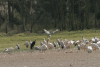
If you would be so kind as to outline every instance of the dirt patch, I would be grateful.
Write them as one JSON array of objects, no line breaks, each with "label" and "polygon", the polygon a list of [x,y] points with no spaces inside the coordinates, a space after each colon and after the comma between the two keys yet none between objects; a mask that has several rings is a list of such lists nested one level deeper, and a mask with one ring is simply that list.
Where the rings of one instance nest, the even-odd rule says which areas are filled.
[{"label": "dirt patch", "polygon": [[56,49],[46,50],[45,53],[42,53],[36,50],[35,50],[32,52],[17,52],[10,54],[4,53],[0,53],[0,67],[99,67],[100,65],[100,52],[99,50],[95,51],[94,51],[91,53],[83,52],[85,51],[81,50],[77,52],[77,49],[75,48],[73,49],[68,49],[64,50],[60,49],[61,50]]}]

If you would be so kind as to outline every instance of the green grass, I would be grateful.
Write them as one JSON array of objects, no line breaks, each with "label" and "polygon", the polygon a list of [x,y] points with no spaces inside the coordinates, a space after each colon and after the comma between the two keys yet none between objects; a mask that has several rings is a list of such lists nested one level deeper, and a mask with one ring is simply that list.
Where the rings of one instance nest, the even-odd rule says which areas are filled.
[{"label": "green grass", "polygon": [[[12,34],[14,35],[10,36],[4,33],[0,33],[0,51],[5,50],[3,49],[11,47],[15,48],[15,46],[18,42],[19,43],[21,50],[26,50],[26,46],[24,45],[25,41],[30,41],[28,40],[34,41],[35,37],[37,40],[36,45],[34,46],[40,45],[40,41],[44,41],[43,40],[44,37],[47,41],[48,36],[44,33],[33,33],[29,35],[22,33],[16,34]],[[63,39],[72,40],[81,40],[82,38],[82,34],[84,37],[85,38],[89,40],[93,37],[95,36],[100,38],[100,30],[94,30],[90,29],[90,30],[76,31],[69,31],[71,32],[66,31],[58,32],[53,34],[50,38],[50,42],[54,43],[52,42],[55,41],[56,42],[57,41],[56,38],[62,39],[61,38]]]}]

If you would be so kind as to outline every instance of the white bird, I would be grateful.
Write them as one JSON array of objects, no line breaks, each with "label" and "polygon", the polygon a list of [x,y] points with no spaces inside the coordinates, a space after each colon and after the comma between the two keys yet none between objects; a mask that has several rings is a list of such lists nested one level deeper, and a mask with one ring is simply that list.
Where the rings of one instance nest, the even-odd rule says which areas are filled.
[{"label": "white bird", "polygon": [[100,48],[100,42],[98,37],[95,37],[91,39],[92,43],[96,43]]},{"label": "white bird", "polygon": [[29,41],[31,47],[32,42],[33,41],[29,40]]},{"label": "white bird", "polygon": [[93,52],[92,51],[92,46],[88,46],[88,43],[84,44],[86,43],[83,43],[79,46],[82,46],[80,47],[84,49],[85,52],[85,50],[89,53]]},{"label": "white bird", "polygon": [[19,50],[20,48],[21,47],[17,44],[16,43],[15,49]]},{"label": "white bird", "polygon": [[54,45],[48,41],[50,41],[49,37],[47,40],[47,46],[50,48],[48,49],[53,48],[54,48]]},{"label": "white bird", "polygon": [[92,46],[89,46],[89,42],[84,43],[86,42],[82,42],[81,44],[81,48],[85,49],[84,50],[85,52],[85,50],[89,53],[93,52],[92,51]]},{"label": "white bird", "polygon": [[65,38],[64,44],[67,45],[68,44],[68,40],[66,39]]},{"label": "white bird", "polygon": [[58,29],[54,31],[47,31],[45,28],[44,31],[47,35],[48,33],[48,35],[50,38],[52,34],[58,31]]},{"label": "white bird", "polygon": [[95,43],[90,43],[90,45],[93,46],[91,47],[95,49],[92,49],[96,51],[96,49],[99,49],[100,51],[100,47]]},{"label": "white bird", "polygon": [[92,51],[92,46],[88,46],[88,42],[87,44],[83,43],[82,42],[81,46],[84,50],[85,52],[85,50],[89,53],[93,52]]},{"label": "white bird", "polygon": [[29,46],[29,42],[27,40],[24,45],[26,45],[26,48],[30,47]]},{"label": "white bird", "polygon": [[98,42],[100,39],[98,37],[94,37],[96,42]]},{"label": "white bird", "polygon": [[73,46],[74,43],[75,45],[75,41],[72,40],[67,42],[69,43],[65,46],[68,48],[72,48],[70,47]]},{"label": "white bird", "polygon": [[97,44],[100,48],[100,41],[98,41]]},{"label": "white bird", "polygon": [[47,44],[47,43],[45,39],[46,38],[43,38],[43,42],[46,46]]},{"label": "white bird", "polygon": [[44,53],[46,49],[47,50],[48,49],[47,45],[43,44],[43,42],[40,42],[41,47],[40,45],[39,50],[41,50],[43,52],[44,50]]},{"label": "white bird", "polygon": [[92,52],[92,46],[87,46],[87,50],[89,54],[90,53]]},{"label": "white bird", "polygon": [[7,50],[7,48],[4,50],[2,51],[6,52],[10,52],[14,51],[14,48],[13,47],[9,47]]},{"label": "white bird", "polygon": [[71,40],[70,42],[71,44],[75,44],[75,41]]},{"label": "white bird", "polygon": [[65,46],[65,45],[61,37],[61,41],[60,43],[62,50]]},{"label": "white bird", "polygon": [[97,44],[100,44],[100,41],[98,41]]},{"label": "white bird", "polygon": [[96,43],[95,38],[90,39],[92,40],[92,43]]},{"label": "white bird", "polygon": [[84,52],[87,48],[87,44],[86,43],[82,43],[81,42],[80,47],[84,49]]},{"label": "white bird", "polygon": [[85,36],[82,36],[82,43],[86,43],[85,44],[90,41],[88,41],[88,40],[83,37]]},{"label": "white bird", "polygon": [[98,37],[95,37],[91,39],[92,41],[92,43],[96,43],[100,40],[99,39]]}]

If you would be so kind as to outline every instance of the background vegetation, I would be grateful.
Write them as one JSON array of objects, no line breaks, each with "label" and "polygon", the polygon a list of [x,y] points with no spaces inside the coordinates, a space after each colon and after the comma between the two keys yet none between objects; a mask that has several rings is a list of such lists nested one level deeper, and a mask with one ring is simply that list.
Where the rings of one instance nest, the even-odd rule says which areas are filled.
[{"label": "background vegetation", "polygon": [[[42,42],[44,37],[47,41],[48,35],[45,35],[45,32],[44,34],[42,33],[32,33],[28,35],[28,34],[21,33],[17,34],[12,34],[14,35],[10,36],[9,35],[5,33],[1,33],[0,36],[0,52],[4,50],[6,48],[13,47],[14,49],[17,43],[21,46],[20,47],[21,51],[26,50],[26,46],[24,45],[25,41],[30,41],[28,40],[34,41],[36,37],[36,39],[37,39],[35,47],[36,46],[40,46],[40,42],[41,40]],[[100,30],[96,30],[90,29],[92,30],[87,30],[79,31],[81,30],[77,31],[69,31],[71,32],[65,31],[61,31],[60,33],[60,31],[56,33],[53,34],[50,38],[50,42],[53,43],[53,41],[57,42],[57,39],[55,38],[59,38],[61,41],[61,37],[64,41],[65,39],[70,40],[77,40],[75,41],[83,39],[82,38],[82,34],[84,37],[84,38],[89,40],[93,37],[95,36],[100,38]],[[29,47],[28,49],[30,49]]]},{"label": "background vegetation", "polygon": [[57,28],[61,31],[65,30],[69,31],[76,30],[93,29],[100,29],[100,6],[100,0],[0,0],[0,32],[11,34],[12,33],[21,33],[25,32],[30,33],[35,32],[33,33],[39,32],[43,32],[43,29],[53,29]]},{"label": "background vegetation", "polygon": [[[59,32],[53,34],[51,38],[50,37],[50,42],[56,41],[57,36],[60,40],[60,38],[71,40],[71,39],[76,40],[81,40],[83,34],[86,39],[90,39],[95,36],[100,37],[100,30],[99,32],[100,26],[100,0],[0,0],[0,51],[1,51],[6,48],[11,47],[15,47],[16,43],[19,43],[22,50],[27,48],[26,47],[22,45],[24,45],[25,41],[31,40],[33,41],[36,37],[37,41],[36,46],[39,45],[40,45],[40,41],[43,41],[43,38],[48,38],[47,35],[44,34],[43,30],[44,28],[48,30],[52,30],[59,29]],[[91,30],[88,30],[89,29]]]}]

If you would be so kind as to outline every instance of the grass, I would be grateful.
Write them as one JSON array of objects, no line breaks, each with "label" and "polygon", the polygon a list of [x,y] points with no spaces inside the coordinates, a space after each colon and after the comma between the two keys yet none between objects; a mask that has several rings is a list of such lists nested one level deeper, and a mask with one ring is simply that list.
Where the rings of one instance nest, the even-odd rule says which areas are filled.
[{"label": "grass", "polygon": [[[2,51],[6,48],[12,47],[15,48],[15,46],[18,42],[22,51],[25,50],[26,50],[26,46],[24,45],[25,41],[30,41],[28,40],[34,41],[35,37],[37,40],[36,45],[34,46],[40,45],[40,41],[44,41],[43,40],[44,37],[47,41],[48,36],[44,33],[33,33],[29,35],[22,33],[16,34],[12,34],[14,35],[10,36],[4,33],[0,33],[0,51]],[[87,30],[79,31],[81,30],[77,31],[69,31],[71,32],[66,31],[58,32],[53,34],[50,38],[50,42],[53,43],[54,40],[56,42],[57,41],[56,38],[62,39],[60,38],[64,39],[71,40],[81,40],[82,38],[82,34],[84,37],[85,38],[89,40],[93,37],[95,36],[100,38],[100,30],[96,30],[90,29],[91,30]]]}]

